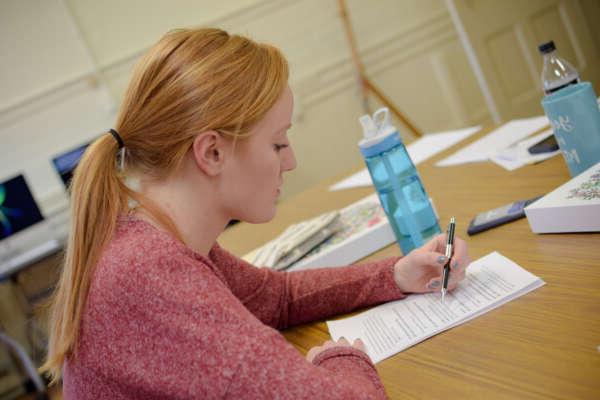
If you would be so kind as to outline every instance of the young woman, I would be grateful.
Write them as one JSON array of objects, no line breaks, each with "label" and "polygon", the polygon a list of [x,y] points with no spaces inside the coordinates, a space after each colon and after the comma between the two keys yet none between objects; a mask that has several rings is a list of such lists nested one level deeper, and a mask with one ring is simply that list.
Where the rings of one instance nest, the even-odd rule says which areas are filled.
[{"label": "young woman", "polygon": [[[287,273],[253,267],[218,246],[216,239],[232,218],[258,224],[273,219],[284,172],[294,169],[296,162],[287,137],[293,106],[286,61],[276,48],[215,29],[176,30],[163,37],[138,64],[122,105],[116,127],[91,145],[77,168],[71,188],[72,224],[66,259],[53,307],[48,358],[44,367],[56,381],[62,377],[64,399],[385,399],[384,390],[360,340],[352,344],[342,340],[311,349],[305,359],[276,330],[369,305],[402,298],[405,293],[438,290],[443,263],[443,234],[405,257],[354,266]],[[451,289],[462,279],[469,262],[464,241],[456,240]]]}]

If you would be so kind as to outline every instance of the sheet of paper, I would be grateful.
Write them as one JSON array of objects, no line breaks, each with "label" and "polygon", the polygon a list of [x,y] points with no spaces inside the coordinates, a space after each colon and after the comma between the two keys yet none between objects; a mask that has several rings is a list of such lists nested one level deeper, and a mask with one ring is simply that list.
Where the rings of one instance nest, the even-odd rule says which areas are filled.
[{"label": "sheet of paper", "polygon": [[368,170],[365,168],[358,172],[344,179],[329,187],[329,191],[334,191],[352,188],[359,187],[364,187],[371,186],[372,182]]},{"label": "sheet of paper", "polygon": [[351,342],[359,337],[365,343],[368,355],[376,363],[443,331],[463,323],[502,305],[543,285],[543,281],[496,251],[472,263],[468,268],[466,277],[453,292],[449,292],[443,304],[439,293],[411,295],[401,300],[381,305],[361,314],[345,319],[327,322],[331,337],[336,340],[343,336]]},{"label": "sheet of paper", "polygon": [[533,145],[554,134],[553,131],[549,129],[541,133],[526,139],[514,145],[501,150],[494,155],[490,157],[491,161],[510,171],[514,170],[528,164],[534,164],[545,160],[560,154],[560,150],[538,154],[531,154],[528,152],[528,148]]},{"label": "sheet of paper", "polygon": [[530,118],[513,120],[503,125],[482,138],[458,151],[450,156],[436,163],[436,166],[448,166],[466,163],[485,161],[500,150],[506,148],[530,135],[534,132],[550,124],[546,116],[541,116]]},{"label": "sheet of paper", "polygon": [[417,165],[444,150],[454,145],[472,135],[480,130],[482,126],[475,126],[458,130],[428,134],[408,145],[406,149],[414,164]]},{"label": "sheet of paper", "polygon": [[[409,155],[414,164],[417,165],[438,153],[465,139],[481,129],[480,125],[458,130],[428,134],[410,144],[406,147]],[[331,186],[328,190],[333,191],[364,186],[371,186],[372,184],[368,171],[366,168]]]}]

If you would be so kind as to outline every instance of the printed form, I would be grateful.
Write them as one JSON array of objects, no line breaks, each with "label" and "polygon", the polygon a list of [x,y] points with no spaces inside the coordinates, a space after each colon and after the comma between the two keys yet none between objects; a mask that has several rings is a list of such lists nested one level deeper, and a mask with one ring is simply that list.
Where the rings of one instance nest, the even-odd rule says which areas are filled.
[{"label": "printed form", "polygon": [[362,339],[366,346],[368,355],[376,363],[443,331],[463,323],[544,285],[544,281],[497,252],[493,252],[472,263],[469,267],[465,278],[454,291],[448,293],[443,304],[439,293],[415,294],[398,301],[387,303],[350,318],[327,322],[330,334],[336,340],[343,336],[351,342],[357,338]]}]

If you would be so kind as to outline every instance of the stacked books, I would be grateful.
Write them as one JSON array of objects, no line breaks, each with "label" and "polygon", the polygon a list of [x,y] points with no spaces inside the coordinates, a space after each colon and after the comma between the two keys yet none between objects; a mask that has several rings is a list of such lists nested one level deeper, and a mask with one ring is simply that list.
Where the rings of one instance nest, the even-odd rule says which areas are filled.
[{"label": "stacked books", "polygon": [[598,163],[566,183],[525,208],[525,214],[534,233],[583,232],[600,232],[600,163]]},{"label": "stacked books", "polygon": [[326,213],[315,218],[289,226],[283,233],[276,238],[260,248],[255,252],[249,261],[255,265],[269,267],[279,270],[288,268],[299,259],[334,234],[341,230],[340,213],[337,211]]},{"label": "stacked books", "polygon": [[357,261],[382,248],[394,242],[395,238],[385,213],[375,193],[341,210],[326,213],[310,220],[290,226],[278,237],[243,257],[247,261],[257,266],[293,270],[320,267],[329,267],[347,265]]}]

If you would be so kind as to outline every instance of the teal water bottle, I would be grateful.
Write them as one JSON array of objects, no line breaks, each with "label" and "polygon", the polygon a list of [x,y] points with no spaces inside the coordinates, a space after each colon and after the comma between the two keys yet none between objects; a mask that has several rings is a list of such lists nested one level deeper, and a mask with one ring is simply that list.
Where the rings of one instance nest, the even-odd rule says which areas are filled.
[{"label": "teal water bottle", "polygon": [[403,144],[398,131],[390,122],[389,109],[381,108],[374,113],[373,117],[365,115],[358,119],[364,130],[364,137],[359,143],[359,147],[364,159],[383,208],[387,216],[398,243],[404,255],[408,254],[412,250],[424,244],[429,238],[441,232],[436,215],[428,196],[425,191],[418,173]]}]

